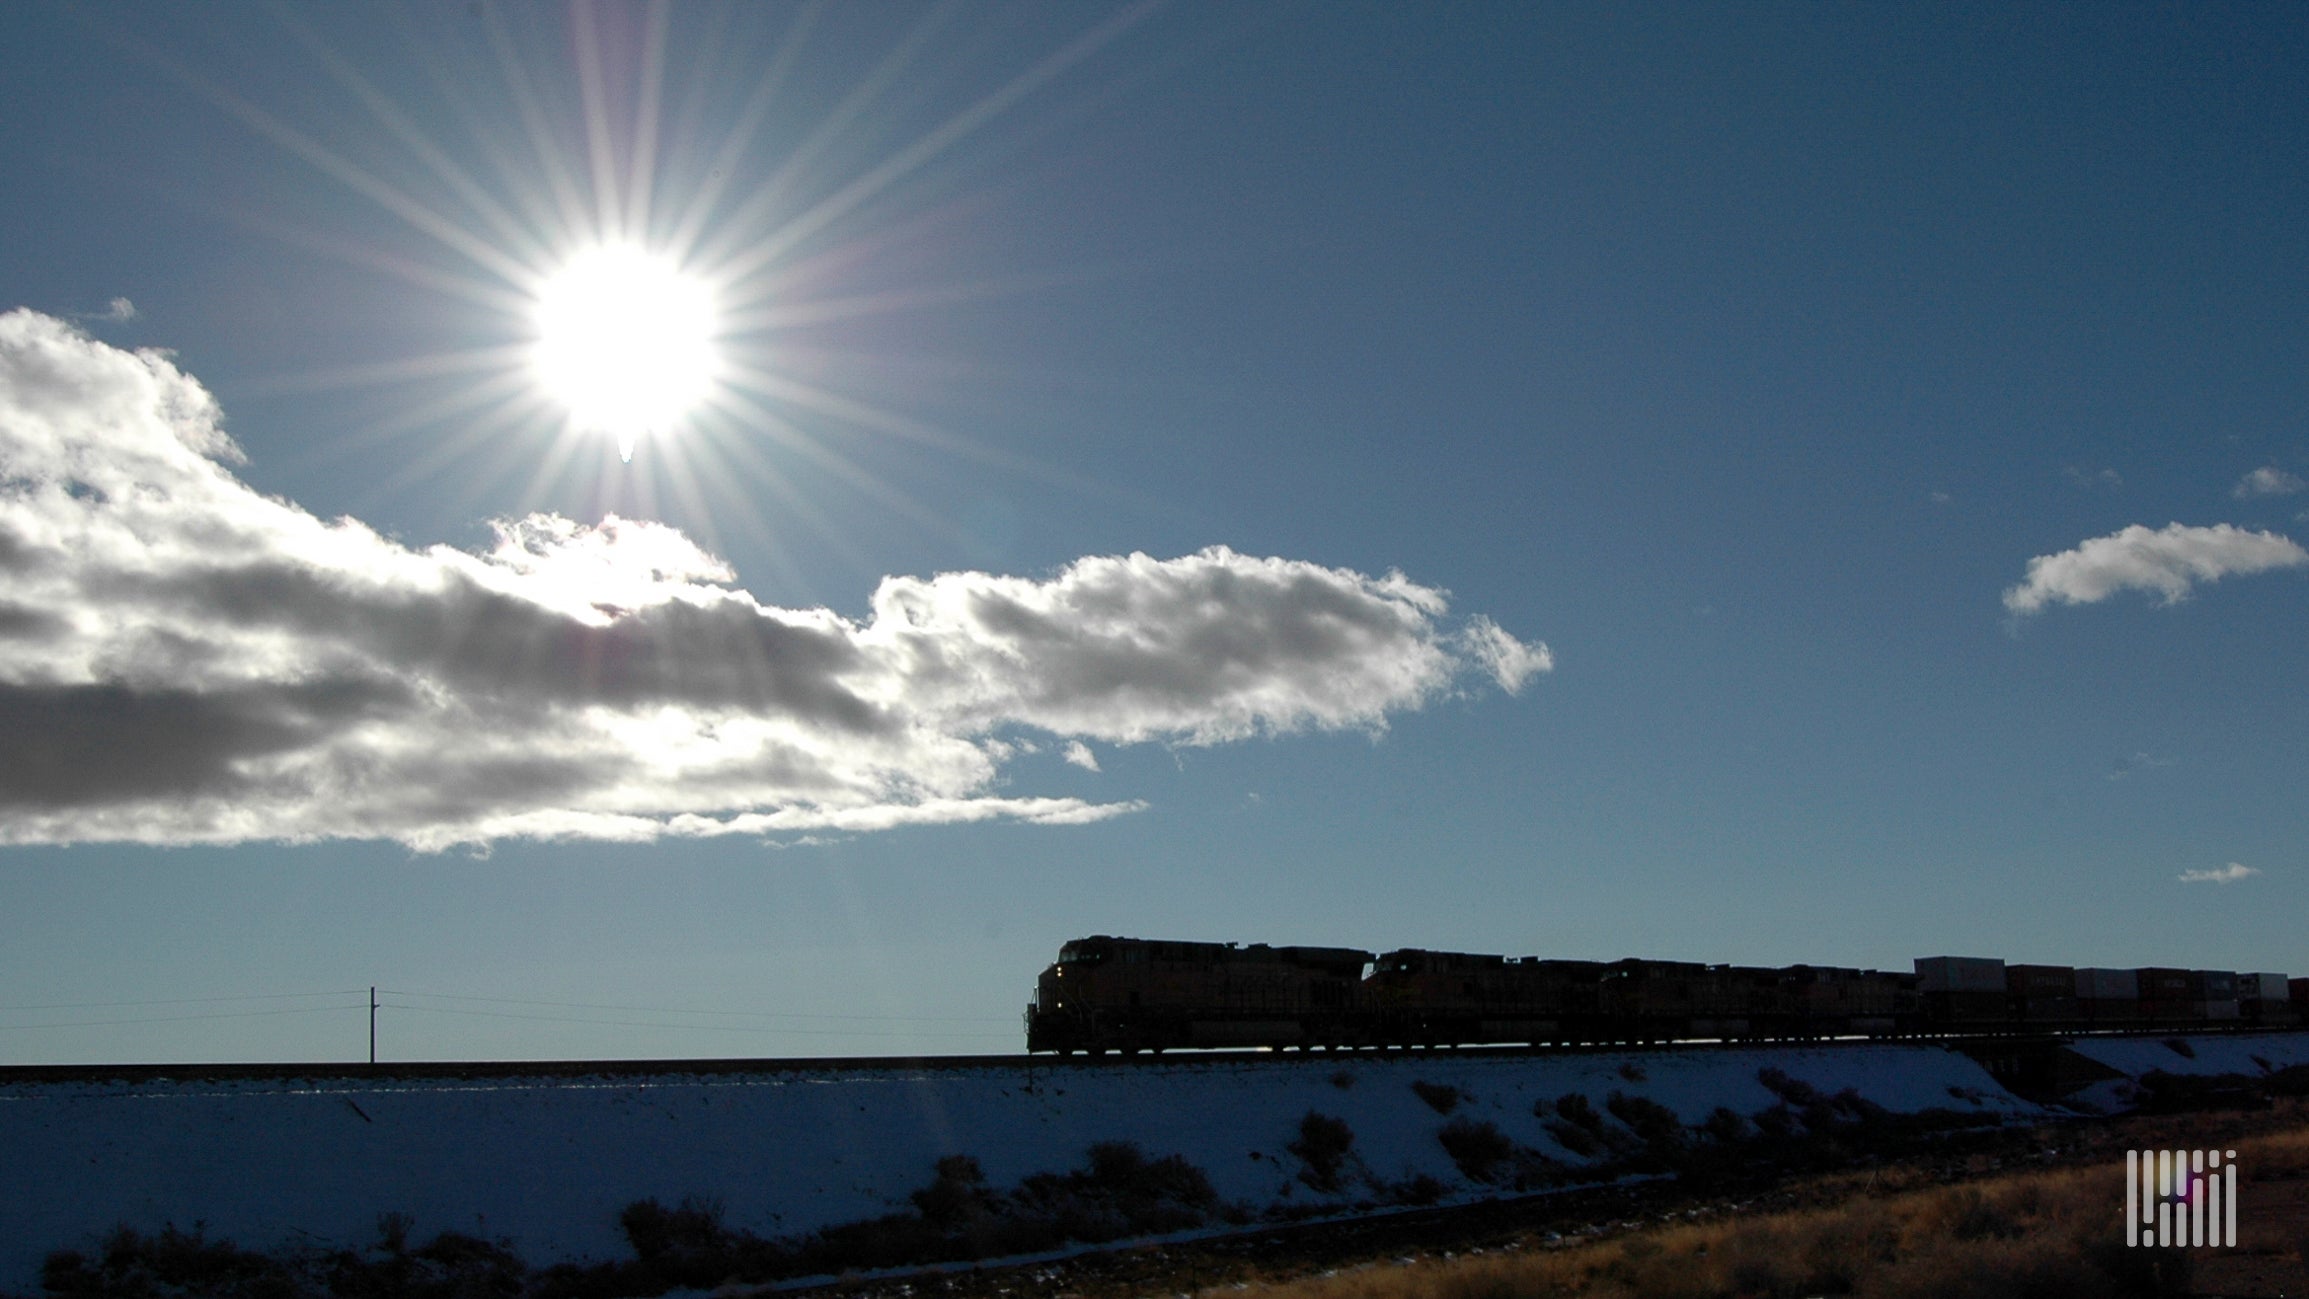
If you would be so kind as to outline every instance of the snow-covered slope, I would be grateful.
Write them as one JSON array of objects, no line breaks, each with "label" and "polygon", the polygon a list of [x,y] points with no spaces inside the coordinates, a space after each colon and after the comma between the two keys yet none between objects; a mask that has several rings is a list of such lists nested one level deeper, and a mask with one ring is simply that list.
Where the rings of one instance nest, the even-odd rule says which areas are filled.
[{"label": "snow-covered slope", "polygon": [[2080,1039],[2071,1046],[2076,1053],[2123,1074],[2123,1078],[2099,1082],[2071,1094],[2063,1101],[2110,1111],[2121,1111],[2133,1103],[2137,1092],[2132,1082],[2153,1072],[2187,1076],[2240,1075],[2249,1078],[2300,1065],[2309,1065],[2309,1033],[2159,1038],[2143,1037]]},{"label": "snow-covered slope", "polygon": [[[87,1247],[116,1222],[150,1230],[172,1222],[251,1246],[370,1243],[382,1212],[413,1214],[419,1236],[451,1229],[510,1239],[531,1263],[622,1255],[618,1210],[641,1198],[718,1198],[730,1225],[781,1236],[903,1209],[942,1155],[974,1155],[994,1185],[1079,1166],[1092,1142],[1130,1140],[1151,1156],[1179,1154],[1205,1172],[1221,1197],[1258,1211],[1322,1201],[1297,1176],[1303,1165],[1288,1151],[1309,1111],[1345,1121],[1354,1137],[1352,1168],[1365,1178],[1342,1197],[1369,1198],[1368,1183],[1431,1176],[1454,1194],[1478,1193],[1437,1140],[1447,1121],[1491,1122],[1513,1141],[1570,1164],[1581,1161],[1548,1133],[1534,1105],[1578,1091],[1601,1109],[1614,1092],[1655,1101],[1695,1124],[1720,1105],[1750,1115],[1779,1103],[1758,1075],[1769,1066],[1830,1095],[1848,1088],[1893,1112],[1940,1107],[2034,1113],[1967,1057],[1935,1047],[1855,1044],[1804,1049],[1706,1049],[1537,1055],[1209,1056],[1091,1067],[1020,1062],[959,1068],[849,1067],[582,1076],[331,1078],[104,1083],[0,1082],[0,1289],[30,1285],[47,1250]],[[1461,1092],[1449,1120],[1411,1085]],[[2283,1063],[2309,1056],[2306,1036],[2289,1039]]]}]

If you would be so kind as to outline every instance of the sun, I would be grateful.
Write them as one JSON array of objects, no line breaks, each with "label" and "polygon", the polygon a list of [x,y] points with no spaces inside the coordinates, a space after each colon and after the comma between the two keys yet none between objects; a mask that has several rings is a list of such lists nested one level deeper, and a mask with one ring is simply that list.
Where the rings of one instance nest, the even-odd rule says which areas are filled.
[{"label": "sun", "polygon": [[621,456],[629,461],[639,436],[669,432],[711,392],[719,369],[715,299],[706,281],[683,272],[672,260],[628,244],[592,247],[573,256],[537,288],[533,371],[546,394],[566,407],[578,428],[610,433],[617,438]]}]

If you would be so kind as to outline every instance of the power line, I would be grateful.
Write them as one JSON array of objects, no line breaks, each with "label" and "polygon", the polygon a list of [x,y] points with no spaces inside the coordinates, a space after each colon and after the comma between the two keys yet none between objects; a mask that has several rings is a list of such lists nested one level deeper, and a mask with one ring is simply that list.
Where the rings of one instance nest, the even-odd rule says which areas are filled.
[{"label": "power line", "polygon": [[186,1014],[0,1025],[0,1032],[111,1026],[142,1026],[338,1012],[354,1009],[395,1009],[440,1014],[681,1032],[688,1031],[840,1037],[985,1039],[1004,1035],[992,1029],[944,1031],[931,1028],[891,1031],[869,1028],[799,1027],[772,1023],[744,1025],[655,1022],[551,1015],[370,1000],[370,995],[658,1015],[873,1024],[1011,1024],[1012,1016],[850,1015],[836,1013],[705,1010],[432,993],[383,989],[343,989],[318,992],[0,1006],[0,1013],[194,1005],[362,996],[362,1002]]},{"label": "power line", "polygon": [[679,1024],[539,1015],[511,1012],[414,1005],[382,1002],[384,1008],[432,1013],[604,1026],[617,1026],[687,1032],[712,1031],[737,1033],[853,1037],[896,1037],[988,1038],[1002,1035],[993,1030],[956,1032],[919,1031],[915,1032],[883,1032],[868,1030],[816,1029],[758,1026]]},{"label": "power line", "polygon": [[517,1005],[531,1005],[641,1013],[782,1019],[895,1022],[930,1022],[949,1023],[972,1022],[1012,1024],[1017,1016],[861,1015],[832,1013],[702,1010],[542,1000],[415,992],[405,990],[379,989],[385,995]]},{"label": "power line", "polygon": [[230,1012],[162,1017],[89,1021],[72,1021],[30,1024],[0,1024],[0,1031],[118,1025],[143,1025],[193,1022],[197,1021],[330,1012],[362,1008],[358,1005],[346,1006],[341,1005]]},{"label": "power line", "polygon": [[0,1006],[0,1012],[197,1004],[243,1001],[304,999],[316,997],[358,995],[365,990],[357,988],[319,992],[282,994],[257,994],[193,998],[103,1002],[61,1003],[34,1005]]}]

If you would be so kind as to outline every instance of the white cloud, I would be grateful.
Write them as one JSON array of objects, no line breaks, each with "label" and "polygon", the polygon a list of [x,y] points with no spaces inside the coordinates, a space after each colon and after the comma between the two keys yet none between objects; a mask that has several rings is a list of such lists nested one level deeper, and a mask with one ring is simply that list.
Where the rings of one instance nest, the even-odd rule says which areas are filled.
[{"label": "white cloud", "polygon": [[2195,528],[2174,523],[2158,531],[2136,524],[2108,536],[2088,540],[2071,550],[2030,559],[2024,581],[2004,592],[2003,603],[2014,614],[2031,614],[2052,603],[2081,604],[2097,602],[2128,588],[2159,592],[2167,605],[2185,598],[2195,582],[2309,564],[2309,552],[2281,534],[2248,531],[2226,524]]},{"label": "white cloud", "polygon": [[1213,548],[1181,558],[1092,557],[1041,580],[965,572],[882,581],[865,620],[759,604],[724,563],[666,525],[611,517],[591,526],[548,515],[502,522],[487,553],[402,546],[352,519],[327,521],[250,489],[226,465],[241,459],[207,393],[158,353],[114,350],[46,316],[0,314],[0,735],[0,843],[207,842],[385,837],[426,851],[511,837],[635,840],[726,834],[791,836],[994,819],[1070,825],[1137,810],[1141,803],[992,795],[1006,760],[1036,747],[1020,730],[1071,742],[1205,744],[1313,730],[1378,729],[1481,672],[1512,693],[1551,659],[1479,617],[1454,626],[1443,593],[1407,580]]},{"label": "white cloud", "polygon": [[2121,476],[2115,469],[2105,467],[2093,472],[2074,466],[2064,468],[2064,474],[2078,489],[2120,491],[2124,484]]},{"label": "white cloud", "polygon": [[1094,773],[1101,771],[1096,755],[1080,740],[1068,742],[1063,751],[1063,761]]},{"label": "white cloud", "polygon": [[2229,884],[2259,874],[2259,870],[2233,862],[2217,869],[2191,869],[2183,872],[2176,877],[2182,883],[2204,883]]},{"label": "white cloud", "polygon": [[2232,489],[2231,495],[2239,499],[2295,494],[2309,486],[2298,476],[2273,466],[2264,466],[2245,474]]}]

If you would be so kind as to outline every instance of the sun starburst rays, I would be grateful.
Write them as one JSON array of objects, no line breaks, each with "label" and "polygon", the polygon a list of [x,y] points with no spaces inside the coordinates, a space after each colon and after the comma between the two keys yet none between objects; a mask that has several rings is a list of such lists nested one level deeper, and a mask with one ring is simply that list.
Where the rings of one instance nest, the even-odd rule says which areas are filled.
[{"label": "sun starburst rays", "polygon": [[[912,81],[965,8],[953,3],[926,11],[815,113],[800,110],[810,39],[824,26],[824,7],[808,4],[776,23],[734,10],[755,32],[700,44],[675,6],[575,6],[565,20],[491,6],[480,9],[481,52],[411,37],[440,96],[430,106],[396,102],[302,18],[285,14],[299,41],[373,126],[366,153],[347,152],[315,124],[286,118],[179,68],[179,76],[253,130],[423,236],[431,255],[389,241],[306,238],[267,212],[248,220],[476,311],[472,344],[304,374],[277,390],[412,388],[391,413],[340,431],[337,446],[407,442],[398,467],[370,480],[369,497],[454,479],[447,495],[477,503],[510,495],[543,506],[628,510],[662,498],[704,535],[726,523],[747,534],[798,524],[841,555],[856,549],[806,479],[820,477],[937,536],[961,530],[874,467],[882,449],[901,443],[991,464],[1010,458],[862,390],[869,357],[829,349],[810,334],[839,323],[1019,292],[1033,284],[893,282],[888,246],[935,239],[939,221],[899,184],[1137,23],[1149,4],[1103,16],[1045,55],[876,153],[844,153],[920,103]],[[773,56],[740,69],[729,50],[760,48],[768,34]],[[733,104],[714,100],[742,72],[748,90]],[[614,440],[622,466],[599,453]]]}]

